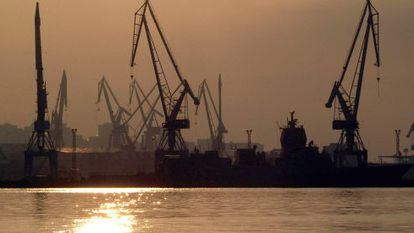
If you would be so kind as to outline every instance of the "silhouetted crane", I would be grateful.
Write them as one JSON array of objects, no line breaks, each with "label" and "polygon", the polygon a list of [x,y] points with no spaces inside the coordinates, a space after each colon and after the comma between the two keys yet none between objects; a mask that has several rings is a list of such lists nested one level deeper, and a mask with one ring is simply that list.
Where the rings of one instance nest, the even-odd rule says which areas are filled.
[{"label": "silhouetted crane", "polygon": [[[109,139],[108,146],[109,150],[112,146],[119,149],[125,149],[125,147],[134,147],[129,137],[128,132],[128,126],[124,124],[125,118],[131,115],[125,108],[121,106],[116,97],[114,93],[107,82],[105,76],[98,82],[98,96],[97,103],[100,103],[102,94],[104,96],[105,100],[110,119],[113,127],[113,129]],[[115,113],[112,105],[112,101],[116,105],[117,109]]]},{"label": "silhouetted crane", "polygon": [[[133,78],[130,85],[129,90],[130,90],[129,103],[131,105],[133,101],[133,97],[135,97],[141,117],[144,122],[148,117],[148,119],[145,125],[145,131],[142,136],[141,145],[141,149],[146,150],[153,150],[156,148],[156,144],[159,140],[162,129],[158,123],[157,117],[163,117],[162,113],[155,109],[156,105],[157,105],[158,101],[156,103],[154,108],[148,99],[148,96],[144,92],[142,88],[136,80],[137,79]],[[145,110],[144,105],[146,105],[148,110]]]},{"label": "silhouetted crane", "polygon": [[[372,41],[374,45],[376,60],[375,66],[380,67],[379,34],[379,13],[373,6],[369,0],[367,0],[348,55],[339,80],[335,82],[330,96],[326,104],[326,108],[331,108],[335,99],[339,104],[338,108],[335,108],[335,118],[333,122],[333,129],[342,131],[336,151],[338,158],[337,164],[342,167],[345,156],[357,156],[358,166],[366,165],[367,161],[367,151],[359,134],[358,111],[360,106],[360,102],[367,52],[370,36],[372,34]],[[358,59],[356,67],[350,87],[346,89],[343,84],[356,44],[361,32],[365,20],[366,22],[365,29],[360,50],[357,59]]]},{"label": "silhouetted crane", "polygon": [[41,33],[40,29],[41,23],[39,7],[39,3],[36,3],[35,24],[35,58],[36,62],[37,78],[36,82],[37,86],[37,118],[34,124],[34,130],[28,144],[28,147],[25,152],[24,171],[25,178],[31,179],[33,175],[33,161],[35,157],[45,157],[49,159],[50,176],[52,179],[57,178],[58,160],[58,155],[49,133],[50,123],[46,118],[48,110],[47,103],[47,95],[46,84],[43,75],[43,69],[41,45]]},{"label": "silhouetted crane", "polygon": [[[193,99],[195,104],[198,105],[200,100],[195,96],[188,83],[183,77],[168,45],[165,37],[156,18],[152,7],[148,0],[141,6],[135,14],[132,52],[130,66],[134,67],[140,38],[143,30],[145,31],[154,71],[165,120],[163,124],[163,132],[157,151],[158,158],[168,154],[187,155],[188,151],[181,133],[180,129],[186,129],[190,127],[190,122],[188,118],[188,109],[184,105],[185,96],[189,95]],[[155,26],[174,69],[180,83],[178,87],[172,91],[168,83],[161,60],[156,48],[155,43],[148,24],[147,11],[149,11],[150,16],[155,24]]]},{"label": "silhouetted crane", "polygon": [[60,149],[64,146],[63,133],[63,116],[65,107],[67,107],[67,78],[66,73],[64,70],[63,73],[59,90],[56,103],[55,108],[52,112],[52,117],[51,126],[52,136],[54,139],[54,141],[56,148]]},{"label": "silhouetted crane", "polygon": [[[224,139],[224,135],[227,131],[224,125],[222,117],[222,92],[221,94],[222,84],[221,76],[220,74],[218,83],[219,87],[219,106],[218,111],[214,101],[209,87],[206,80],[203,80],[199,88],[198,98],[204,102],[205,108],[210,135],[211,145],[212,150],[218,151],[221,156],[225,149]],[[196,108],[196,114],[198,114],[198,105]],[[212,111],[210,107],[210,103],[212,107]],[[214,122],[214,116],[216,120]]]}]

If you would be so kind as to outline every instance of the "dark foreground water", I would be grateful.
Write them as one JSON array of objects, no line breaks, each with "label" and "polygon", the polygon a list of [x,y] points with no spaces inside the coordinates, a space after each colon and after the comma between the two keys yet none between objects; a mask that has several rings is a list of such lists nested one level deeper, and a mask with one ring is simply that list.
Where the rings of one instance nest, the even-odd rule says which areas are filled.
[{"label": "dark foreground water", "polygon": [[379,232],[414,232],[414,189],[157,189],[139,189],[0,189],[0,232],[149,232],[354,232],[358,231]]}]

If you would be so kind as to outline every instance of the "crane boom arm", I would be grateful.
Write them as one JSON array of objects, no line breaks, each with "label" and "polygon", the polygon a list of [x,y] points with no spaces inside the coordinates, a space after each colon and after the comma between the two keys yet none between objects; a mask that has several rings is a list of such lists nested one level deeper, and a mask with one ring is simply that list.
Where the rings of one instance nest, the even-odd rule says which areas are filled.
[{"label": "crane boom arm", "polygon": [[[169,57],[176,73],[180,80],[183,84],[188,86],[188,88],[187,92],[193,100],[195,105],[199,105],[199,101],[197,98],[194,94],[191,88],[188,84],[183,77],[180,70],[178,65],[167,42],[166,38],[164,35],[156,17],[153,9],[150,3],[148,1],[148,8],[156,27],[159,34],[166,50]],[[187,84],[184,84],[184,82],[187,83]]]},{"label": "crane boom arm", "polygon": [[342,69],[341,75],[339,81],[336,81],[333,88],[330,96],[326,104],[324,105],[328,108],[329,108],[331,107],[336,96],[333,94],[339,92],[339,90],[337,90],[341,85],[344,78],[347,72],[349,64],[351,59],[361,30],[364,20],[368,8],[368,4],[366,4],[364,8],[359,22],[350,48],[344,65]]},{"label": "crane boom arm", "polygon": [[61,84],[59,90],[59,104],[58,113],[60,121],[61,121],[63,117],[63,111],[65,106],[66,108],[67,104],[67,81],[66,72],[64,71],[62,78]]},{"label": "crane boom arm", "polygon": [[[375,65],[378,67],[382,66],[381,65],[380,53],[379,40],[379,13],[375,8],[369,1],[370,6],[369,11],[370,13],[371,27],[373,42],[375,51],[376,61]],[[375,23],[375,19],[376,17],[376,21]]]},{"label": "crane boom arm", "polygon": [[149,119],[151,118],[154,112],[155,107],[160,98],[160,96],[158,96],[154,102],[151,106],[151,107],[148,114],[144,117],[142,126],[140,127],[138,132],[135,136],[134,141],[133,139],[133,144],[137,144],[136,143],[141,135],[143,131],[143,130],[147,124]]},{"label": "crane boom arm", "polygon": [[[130,63],[130,67],[134,67],[135,65],[135,60],[138,48],[140,36],[142,32],[142,26],[143,18],[146,12],[148,3],[148,0],[146,0],[146,1],[136,12],[134,16],[134,24],[133,41],[131,57]],[[140,13],[141,11],[142,9],[142,13]]]},{"label": "crane boom arm", "polygon": [[[379,67],[381,65],[379,47],[378,19],[379,13],[371,4],[370,0],[367,0],[367,4],[365,6],[360,20],[358,24],[356,33],[352,42],[351,47],[349,52],[339,80],[335,82],[331,93],[326,104],[327,109],[328,108],[332,107],[333,102],[337,96],[340,103],[341,107],[347,119],[356,119],[359,108],[359,103],[361,94],[364,71],[370,32],[371,31],[373,39],[376,61],[375,66]],[[357,67],[358,70],[357,75],[358,75],[357,79],[355,96],[352,97],[353,101],[352,105],[345,103],[351,101],[344,98],[346,97],[338,98],[342,94],[340,90],[344,78],[348,69],[349,64],[351,59],[362,28],[363,22],[367,15],[367,23]],[[377,19],[376,23],[374,17],[378,18]],[[351,118],[349,114],[353,115]]]},{"label": "crane boom arm", "polygon": [[[216,138],[216,135],[213,124],[212,119],[211,113],[208,102],[205,91],[204,93],[203,91],[203,97],[205,105],[205,108],[207,116],[208,123],[210,134],[210,138],[213,145]],[[204,87],[206,87],[205,85]]]},{"label": "crane boom arm", "polygon": [[166,121],[169,115],[168,107],[166,102],[166,98],[171,99],[171,94],[170,96],[168,92],[167,94],[165,90],[167,87],[167,85],[161,83],[161,79],[160,74],[163,72],[160,72],[157,63],[159,60],[157,57],[156,51],[155,49],[155,45],[152,39],[150,31],[145,16],[143,18],[143,24],[144,24],[147,37],[148,44],[154,71],[156,77],[156,81],[161,100],[164,115],[166,119]]},{"label": "crane boom arm", "polygon": [[129,123],[133,117],[143,106],[141,106],[145,103],[144,102],[148,101],[149,96],[151,95],[156,88],[158,86],[154,85],[150,91],[144,98],[141,102],[142,103],[135,108],[135,109],[130,115],[128,119],[126,119],[124,123],[125,125]]},{"label": "crane boom arm", "polygon": [[216,105],[214,101],[209,87],[206,81],[205,86],[205,87],[207,91],[209,98],[213,107],[214,112],[217,118],[217,119],[221,120],[220,119],[219,113],[216,107]]},{"label": "crane boom arm", "polygon": [[105,100],[111,121],[112,123],[116,122],[116,118],[113,110],[112,105],[110,101],[108,93],[104,84],[104,82],[100,81],[98,85],[98,99],[97,103],[99,103],[101,101],[101,97],[103,93]]},{"label": "crane boom arm", "polygon": [[363,43],[362,53],[360,59],[360,67],[359,71],[358,78],[357,88],[354,101],[353,118],[356,119],[359,108],[359,104],[360,100],[364,74],[365,68],[365,64],[367,52],[367,50],[369,38],[370,29],[371,29],[369,24],[372,24],[371,18],[368,19],[368,24],[366,30]]},{"label": "crane boom arm", "polygon": [[149,11],[155,24],[157,30],[160,36],[164,46],[171,61],[174,67],[175,71],[182,83],[184,80],[179,69],[177,62],[176,63],[174,56],[173,58],[172,52],[169,46],[162,30],[159,24],[152,7],[151,4],[147,3],[149,10]]},{"label": "crane boom arm", "polygon": [[[142,102],[140,97],[138,93],[136,80],[134,79],[130,86],[130,96],[129,101],[130,105],[132,103],[132,99],[134,94],[137,100],[138,106],[142,106]],[[146,118],[145,117],[144,109],[142,107],[139,109],[141,114],[142,119]]]},{"label": "crane boom arm", "polygon": [[113,100],[115,104],[118,108],[118,111],[122,114],[126,114],[131,117],[131,113],[126,110],[125,108],[120,105],[114,93],[107,82],[105,77],[104,76],[98,84],[98,97],[97,102],[98,104],[101,100],[102,94],[104,95],[105,100],[110,117],[112,123],[113,123],[117,122],[116,115],[113,109],[113,107],[111,103],[111,99]]}]

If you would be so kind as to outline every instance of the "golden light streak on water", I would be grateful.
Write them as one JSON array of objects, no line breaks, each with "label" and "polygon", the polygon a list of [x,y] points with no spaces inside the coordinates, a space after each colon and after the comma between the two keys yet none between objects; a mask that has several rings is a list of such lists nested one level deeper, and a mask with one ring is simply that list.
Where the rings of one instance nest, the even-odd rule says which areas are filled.
[{"label": "golden light streak on water", "polygon": [[[78,233],[90,233],[94,232],[107,233],[136,232],[136,229],[147,229],[151,227],[144,221],[139,222],[137,214],[144,212],[138,208],[137,201],[141,201],[141,195],[138,195],[138,199],[133,199],[129,198],[129,194],[134,193],[162,192],[162,189],[144,188],[137,189],[135,188],[126,189],[116,188],[85,188],[87,189],[49,190],[55,192],[78,193],[90,193],[102,195],[102,194],[107,195],[116,195],[115,199],[108,197],[105,198],[104,203],[100,205],[98,209],[94,209],[87,212],[88,216],[87,218],[80,218],[73,221],[75,226],[73,232]],[[96,195],[92,198],[96,201]]]},{"label": "golden light streak on water", "polygon": [[[173,189],[163,188],[28,188],[24,189],[1,189],[7,192],[17,192],[21,193],[22,191],[28,193],[90,193],[102,194],[115,193],[117,194],[122,193],[137,193],[160,192],[165,192],[170,191]],[[178,190],[180,189],[176,189],[174,190]]]},{"label": "golden light streak on water", "polygon": [[20,232],[24,233],[39,232],[75,233],[136,232],[195,232],[200,233],[223,232],[374,232],[414,232],[414,224],[411,219],[414,214],[414,189],[250,189],[203,189],[121,188],[89,188],[65,189],[0,189],[0,232]]},{"label": "golden light streak on water", "polygon": [[133,232],[133,216],[125,216],[113,215],[106,217],[99,217],[95,216],[88,219],[82,219],[75,221],[77,227],[75,227],[74,232],[79,233],[92,233],[90,232],[110,233]]}]

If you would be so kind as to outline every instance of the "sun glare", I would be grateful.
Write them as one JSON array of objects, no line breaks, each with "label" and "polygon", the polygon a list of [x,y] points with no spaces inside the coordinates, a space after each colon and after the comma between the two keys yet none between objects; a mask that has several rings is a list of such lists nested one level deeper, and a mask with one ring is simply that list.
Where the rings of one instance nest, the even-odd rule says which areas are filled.
[{"label": "sun glare", "polygon": [[122,216],[115,214],[116,215],[105,217],[101,217],[95,216],[88,219],[84,219],[77,222],[80,225],[75,228],[74,232],[79,233],[90,233],[97,232],[104,233],[133,232],[134,220],[133,216]]},{"label": "sun glare", "polygon": [[95,209],[88,211],[89,217],[75,220],[75,228],[74,232],[78,233],[101,232],[99,233],[112,232],[132,232],[134,227],[137,224],[133,215],[131,215],[124,207],[128,204],[123,202],[118,202],[108,202],[100,205],[99,209]]}]

